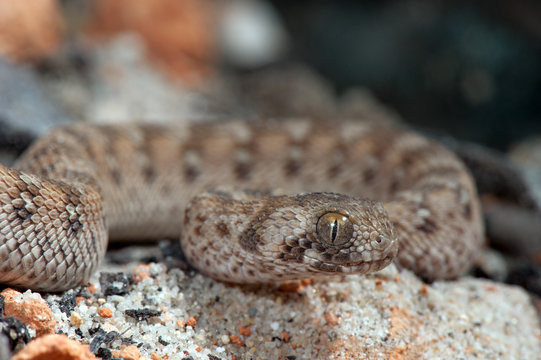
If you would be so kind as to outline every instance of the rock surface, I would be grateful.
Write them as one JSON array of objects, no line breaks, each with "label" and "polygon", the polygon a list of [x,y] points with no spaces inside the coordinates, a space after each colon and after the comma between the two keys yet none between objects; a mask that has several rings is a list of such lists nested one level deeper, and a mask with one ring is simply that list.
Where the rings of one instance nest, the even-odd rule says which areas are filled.
[{"label": "rock surface", "polygon": [[[144,358],[183,359],[190,356],[194,359],[334,359],[389,358],[393,359],[472,358],[527,359],[536,357],[541,351],[541,332],[537,316],[528,296],[522,289],[489,281],[469,278],[427,285],[408,271],[400,272],[393,266],[377,274],[366,276],[351,276],[326,282],[309,282],[285,291],[276,287],[242,287],[217,282],[198,274],[187,274],[175,268],[167,272],[164,265],[152,264],[143,270],[145,276],[140,276],[141,267],[136,270],[137,262],[121,266],[104,266],[103,271],[135,271],[138,282],[131,280],[127,287],[119,283],[120,295],[103,296],[94,278],[97,292],[78,299],[70,315],[60,309],[61,297],[53,294],[47,297],[60,331],[89,345],[92,351],[103,354],[107,352],[118,353],[135,343]],[[100,309],[110,309],[110,317],[99,316]],[[73,313],[80,321],[73,322]]]}]

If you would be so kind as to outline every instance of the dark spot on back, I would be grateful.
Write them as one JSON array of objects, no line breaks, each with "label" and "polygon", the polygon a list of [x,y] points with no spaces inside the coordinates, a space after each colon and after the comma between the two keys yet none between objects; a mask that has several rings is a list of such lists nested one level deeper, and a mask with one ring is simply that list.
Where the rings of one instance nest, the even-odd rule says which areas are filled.
[{"label": "dark spot on back", "polygon": [[122,181],[122,178],[118,169],[114,168],[108,170],[110,170],[111,177],[116,185],[120,185]]},{"label": "dark spot on back", "polygon": [[147,183],[152,183],[156,177],[156,173],[153,166],[149,164],[146,164],[146,165],[142,167],[142,174],[144,178]]},{"label": "dark spot on back", "polygon": [[246,231],[242,233],[239,240],[239,245],[240,243],[241,247],[250,252],[255,253],[260,253],[257,249],[257,245],[260,239],[260,237],[256,232],[253,224],[250,224],[250,225]]},{"label": "dark spot on back", "polygon": [[438,226],[434,221],[434,220],[429,217],[425,218],[423,224],[420,225],[416,227],[416,229],[423,232],[427,234],[429,234],[433,233],[438,230]]},{"label": "dark spot on back", "polygon": [[284,172],[286,176],[294,176],[298,174],[300,170],[301,166],[301,165],[300,161],[291,159],[286,162],[286,163],[284,167]]},{"label": "dark spot on back", "polygon": [[219,222],[221,223],[216,224],[216,229],[221,237],[226,237],[230,235],[230,232],[228,226],[223,222]]},{"label": "dark spot on back", "polygon": [[252,165],[246,162],[237,162],[234,166],[233,168],[234,174],[237,180],[245,181],[250,179]]},{"label": "dark spot on back", "polygon": [[203,235],[202,234],[202,227],[203,226],[199,225],[194,228],[194,235],[199,236]]},{"label": "dark spot on back", "polygon": [[373,168],[371,167],[367,168],[362,171],[362,176],[363,182],[367,184],[371,183],[374,179],[376,174]]},{"label": "dark spot on back", "polygon": [[390,185],[390,193],[395,193],[399,188],[400,183],[399,179],[395,178],[394,177]]},{"label": "dark spot on back", "polygon": [[400,165],[406,169],[416,162],[423,161],[422,159],[426,157],[432,157],[437,151],[437,145],[430,143],[426,144],[421,146],[421,147],[410,150],[403,153],[401,158]]},{"label": "dark spot on back", "polygon": [[342,164],[338,163],[329,167],[327,171],[327,175],[329,179],[333,179],[334,178],[340,174],[342,170]]},{"label": "dark spot on back", "polygon": [[184,180],[185,178],[186,182],[191,183],[195,181],[200,175],[201,174],[200,170],[193,166],[187,165],[189,166],[184,167]]}]

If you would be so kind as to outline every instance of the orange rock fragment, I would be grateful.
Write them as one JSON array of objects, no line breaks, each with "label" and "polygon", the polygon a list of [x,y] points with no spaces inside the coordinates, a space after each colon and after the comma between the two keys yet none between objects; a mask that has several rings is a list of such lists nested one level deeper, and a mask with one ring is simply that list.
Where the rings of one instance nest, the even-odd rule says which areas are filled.
[{"label": "orange rock fragment", "polygon": [[96,292],[96,288],[94,284],[95,283],[89,282],[88,283],[87,282],[88,286],[86,289],[89,293],[94,294]]},{"label": "orange rock fragment", "polygon": [[186,325],[193,327],[195,327],[195,326],[197,323],[196,319],[194,317],[190,317],[186,322]]},{"label": "orange rock fragment", "polygon": [[150,272],[150,265],[146,264],[139,264],[132,273],[134,281],[137,283],[141,282],[143,279],[151,277]]},{"label": "orange rock fragment", "polygon": [[336,314],[330,312],[326,312],[324,315],[325,319],[328,325],[335,326],[339,324],[339,320]]},{"label": "orange rock fragment", "polygon": [[0,1],[0,54],[14,61],[29,61],[42,59],[52,54],[59,46],[61,42],[62,18],[60,12],[60,8],[56,0],[18,0],[16,1]]},{"label": "orange rock fragment", "polygon": [[425,284],[423,284],[420,289],[419,292],[422,295],[427,295],[429,290],[428,286]]},{"label": "orange rock fragment", "polygon": [[150,265],[146,264],[139,264],[135,269],[132,274],[133,276],[133,281],[134,279],[136,283],[143,281],[143,279],[151,278],[150,273]]},{"label": "orange rock fragment", "polygon": [[103,318],[110,318],[114,315],[113,314],[112,310],[108,308],[103,307],[99,309],[97,313],[99,313],[97,314]]},{"label": "orange rock fragment", "polygon": [[152,353],[154,354],[151,354],[151,360],[162,360],[162,357],[156,353]]},{"label": "orange rock fragment", "polygon": [[243,347],[244,345],[243,341],[242,340],[239,336],[235,335],[230,335],[230,339],[231,343],[235,344],[235,345]]},{"label": "orange rock fragment", "polygon": [[96,39],[108,38],[113,35],[129,31],[136,32],[145,43],[147,52],[153,60],[169,74],[184,81],[187,85],[197,85],[212,73],[217,51],[216,40],[217,36],[215,8],[213,2],[208,0],[140,0],[136,1],[128,0],[100,0],[95,2],[89,34]]},{"label": "orange rock fragment", "polygon": [[302,290],[307,286],[312,284],[313,283],[313,279],[302,279],[304,280],[292,281],[286,281],[281,283],[278,288],[282,291],[290,293],[294,293],[298,292]]},{"label": "orange rock fragment", "polygon": [[120,351],[112,351],[112,355],[115,357],[124,359],[125,360],[138,360],[141,358],[141,354],[139,350],[136,345],[130,345]]},{"label": "orange rock fragment", "polygon": [[283,332],[282,333],[282,338],[285,343],[288,343],[290,341],[290,337],[288,333],[285,331]]},{"label": "orange rock fragment", "polygon": [[246,336],[250,336],[251,334],[251,327],[249,326],[245,326],[247,327],[242,327],[239,329],[239,333],[242,335]]},{"label": "orange rock fragment", "polygon": [[27,292],[24,294],[9,288],[7,288],[0,293],[5,298],[4,309],[4,316],[14,316],[30,327],[35,329],[37,337],[49,334],[54,334],[54,330],[56,323],[53,317],[52,312],[46,303],[41,297],[24,300],[26,294],[33,294],[40,295],[36,293]]},{"label": "orange rock fragment", "polygon": [[197,351],[195,352],[200,352],[204,349],[203,348],[199,346],[195,349]]},{"label": "orange rock fragment", "polygon": [[68,339],[66,335],[46,335],[32,341],[24,348],[19,352],[13,356],[12,360],[46,360],[50,359],[63,360],[95,360],[99,359],[91,353],[88,345],[84,345],[72,340]]}]

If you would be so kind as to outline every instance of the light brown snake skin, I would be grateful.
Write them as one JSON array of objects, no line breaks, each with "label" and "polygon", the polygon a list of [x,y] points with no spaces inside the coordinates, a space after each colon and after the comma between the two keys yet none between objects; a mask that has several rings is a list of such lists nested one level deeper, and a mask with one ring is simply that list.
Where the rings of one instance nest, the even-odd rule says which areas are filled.
[{"label": "light brown snake skin", "polygon": [[[449,152],[413,132],[356,121],[327,123],[290,120],[251,125],[241,122],[189,125],[173,129],[154,126],[95,126],[80,124],[55,130],[35,143],[18,161],[14,170],[0,165],[0,283],[39,290],[58,291],[73,287],[88,279],[97,268],[106,250],[108,234],[113,239],[140,239],[178,237],[182,229],[182,245],[189,262],[202,272],[217,279],[241,283],[264,282],[376,271],[394,261],[429,280],[456,277],[469,267],[483,241],[483,230],[479,205],[473,182],[462,164]],[[257,191],[201,192],[218,188],[276,190],[282,194],[331,191],[335,192],[259,198]],[[382,203],[357,199],[361,197],[379,199]]]}]

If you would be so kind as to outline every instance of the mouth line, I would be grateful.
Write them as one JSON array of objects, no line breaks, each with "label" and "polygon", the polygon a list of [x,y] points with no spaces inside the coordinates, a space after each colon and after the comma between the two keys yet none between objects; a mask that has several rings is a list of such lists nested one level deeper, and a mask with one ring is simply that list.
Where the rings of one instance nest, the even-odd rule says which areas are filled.
[{"label": "mouth line", "polygon": [[386,264],[381,269],[385,267],[390,264],[393,260],[395,256],[387,256],[381,259],[370,261],[351,262],[345,263],[334,263],[310,258],[310,261],[316,261],[319,266],[326,267],[335,267],[336,272],[347,273],[354,273],[359,270],[363,267],[367,267],[371,268],[375,265],[382,264]]}]

